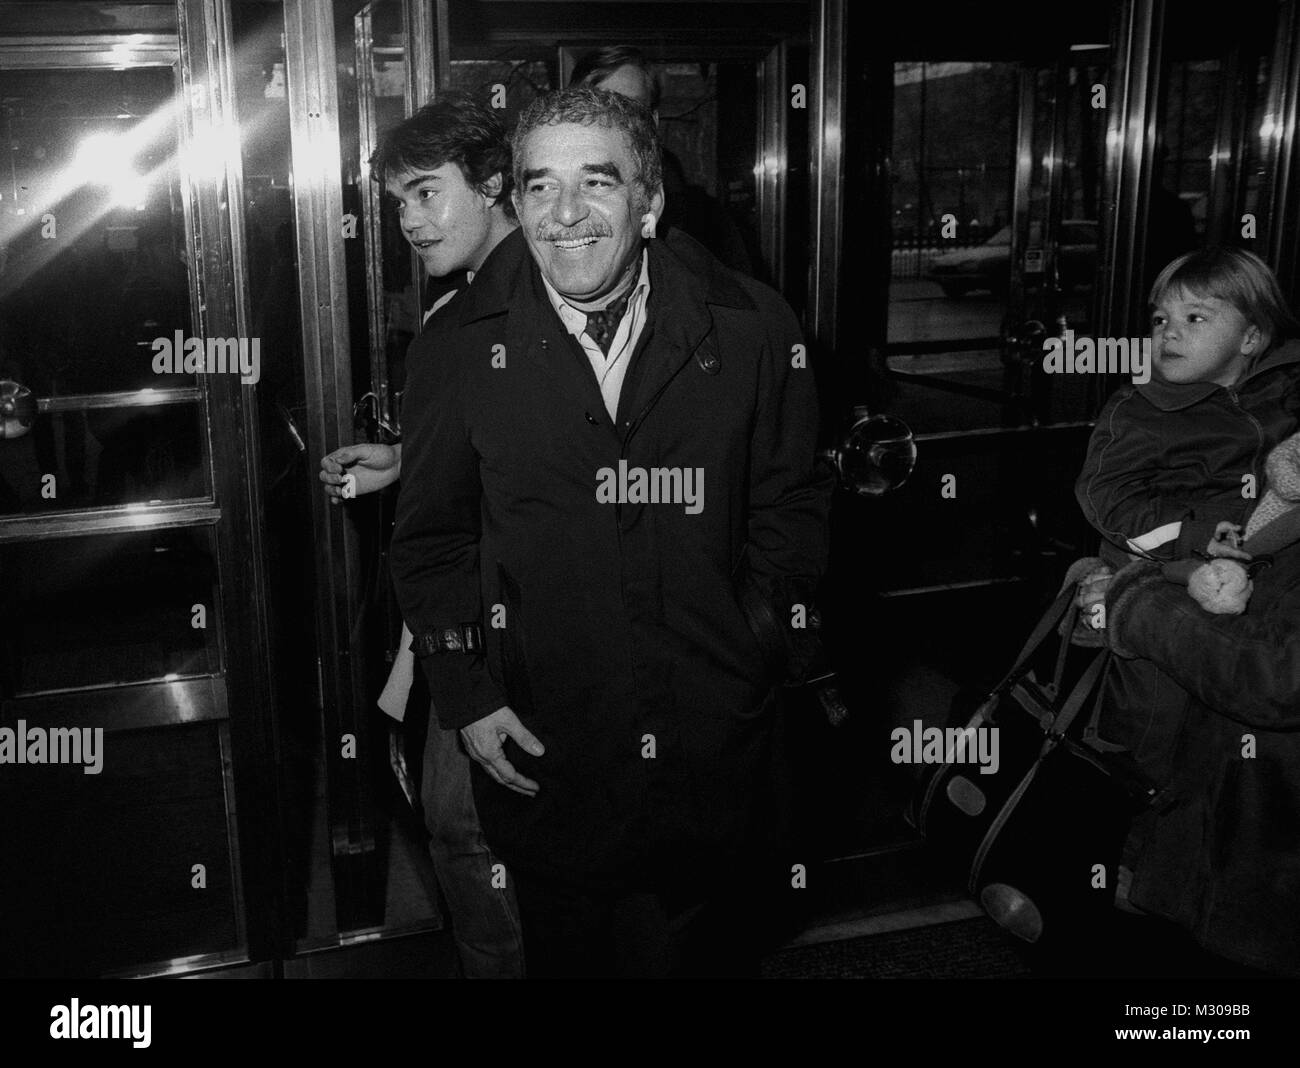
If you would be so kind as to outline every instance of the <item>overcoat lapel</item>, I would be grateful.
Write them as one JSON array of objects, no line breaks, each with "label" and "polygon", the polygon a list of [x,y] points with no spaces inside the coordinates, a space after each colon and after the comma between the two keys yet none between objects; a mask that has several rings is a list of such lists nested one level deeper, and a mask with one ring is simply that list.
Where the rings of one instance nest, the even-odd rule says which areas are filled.
[{"label": "overcoat lapel", "polygon": [[[647,323],[631,361],[619,399],[618,435],[649,412],[666,387],[693,358],[704,373],[719,374],[721,353],[716,341],[712,304],[753,310],[753,303],[733,280],[711,268],[701,275],[661,242],[649,241],[650,294]],[[568,404],[576,401],[603,424],[608,425],[599,383],[580,345],[568,334],[550,302],[521,230],[502,240],[470,290],[460,312],[462,326],[491,316],[506,315],[506,360],[520,358],[543,371]]]},{"label": "overcoat lapel", "polygon": [[500,317],[503,322],[507,367],[515,360],[539,372],[541,379],[557,392],[566,408],[575,403],[608,426],[598,382],[585,356],[551,306],[521,231],[517,230],[502,240],[488,259],[460,307],[460,326]]},{"label": "overcoat lapel", "polygon": [[513,351],[522,351],[529,363],[538,367],[561,396],[561,402],[567,406],[579,405],[605,426],[608,422],[598,381],[582,348],[568,332],[550,304],[538,270],[529,257],[519,281],[526,299],[513,302],[510,309],[508,334]]},{"label": "overcoat lapel", "polygon": [[666,269],[672,256],[660,241],[649,242],[650,294],[646,327],[628,370],[618,405],[618,426],[623,429],[649,412],[665,388],[709,338],[713,322],[700,279],[682,270],[678,262],[675,269]]}]

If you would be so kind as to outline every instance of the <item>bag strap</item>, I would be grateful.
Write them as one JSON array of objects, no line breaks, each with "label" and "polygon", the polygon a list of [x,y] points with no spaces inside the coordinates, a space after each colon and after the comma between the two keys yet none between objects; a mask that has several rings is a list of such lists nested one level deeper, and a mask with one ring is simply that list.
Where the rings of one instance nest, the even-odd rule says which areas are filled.
[{"label": "bag strap", "polygon": [[978,882],[985,862],[994,843],[1035,778],[1041,765],[1041,756],[1030,767],[990,824],[972,859],[968,883],[968,892],[974,896],[978,891]]},{"label": "bag strap", "polygon": [[[1077,592],[1074,584],[1067,584],[1061,591],[1033,630],[1007,674],[991,691],[991,695],[997,695],[1006,689],[1023,671],[1027,663],[1055,627],[1072,603]],[[1068,646],[1068,638],[1064,638],[1063,643]]]},{"label": "bag strap", "polygon": [[1055,662],[1052,681],[1048,692],[1053,701],[1061,691],[1068,656],[1071,645],[1070,636],[1075,627],[1080,609],[1073,601],[1063,616],[1065,623]]},{"label": "bag strap", "polygon": [[1098,683],[1110,661],[1110,651],[1106,650],[1096,656],[1075,685],[1054,721],[1037,758],[1027,771],[990,824],[973,857],[967,888],[973,895],[976,891],[982,869],[993,844],[1033,782],[1044,759],[1064,738],[1065,733]]},{"label": "bag strap", "polygon": [[1091,713],[1082,733],[1081,738],[1082,743],[1095,752],[1106,754],[1110,753],[1127,752],[1127,747],[1103,739],[1099,733],[1099,724],[1101,713],[1103,709],[1106,691],[1104,686],[1099,686]]},{"label": "bag strap", "polygon": [[1078,681],[1053,722],[1051,734],[1058,737],[1065,735],[1075,718],[1098,684],[1104,671],[1110,662],[1111,654],[1110,649],[1101,652],[1094,658]]}]

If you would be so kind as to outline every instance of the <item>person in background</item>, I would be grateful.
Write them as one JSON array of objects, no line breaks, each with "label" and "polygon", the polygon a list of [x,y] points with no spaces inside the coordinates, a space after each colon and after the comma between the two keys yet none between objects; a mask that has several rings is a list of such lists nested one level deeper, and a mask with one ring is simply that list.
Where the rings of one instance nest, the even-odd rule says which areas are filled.
[{"label": "person in background", "polygon": [[[663,163],[665,206],[663,218],[659,220],[660,237],[688,256],[691,251],[681,237],[687,234],[727,266],[753,276],[753,264],[740,230],[725,207],[698,185],[691,184],[679,158],[661,145]],[[595,50],[582,56],[576,63],[570,79],[570,85],[585,85],[618,93],[650,108],[658,125],[661,90],[658,78],[643,53],[634,47],[613,46]]]}]

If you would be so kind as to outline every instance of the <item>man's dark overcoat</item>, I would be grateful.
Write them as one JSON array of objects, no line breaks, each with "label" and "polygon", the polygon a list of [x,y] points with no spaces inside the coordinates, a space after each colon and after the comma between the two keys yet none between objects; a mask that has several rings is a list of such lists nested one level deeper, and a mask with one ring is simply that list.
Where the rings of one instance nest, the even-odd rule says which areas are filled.
[{"label": "man's dark overcoat", "polygon": [[[794,314],[776,292],[720,265],[701,249],[685,257],[650,240],[648,318],[623,384],[616,424],[610,420],[588,359],[552,308],[523,237],[518,231],[500,243],[470,286],[433,319],[411,349],[405,400],[402,487],[390,560],[402,613],[415,635],[474,621],[483,624],[484,654],[440,653],[422,658],[441,725],[460,728],[508,704],[547,749],[536,759],[508,740],[505,755],[541,788],[534,799],[506,790],[474,766],[476,803],[488,840],[509,865],[584,886],[625,886],[670,872],[687,879],[727,868],[756,837],[776,706],[772,678],[738,595],[761,591],[777,619],[794,626],[825,565],[830,477],[816,465],[817,396]],[[621,459],[631,468],[701,469],[703,510],[691,515],[685,503],[602,503],[597,492],[603,468],[617,473]]]}]

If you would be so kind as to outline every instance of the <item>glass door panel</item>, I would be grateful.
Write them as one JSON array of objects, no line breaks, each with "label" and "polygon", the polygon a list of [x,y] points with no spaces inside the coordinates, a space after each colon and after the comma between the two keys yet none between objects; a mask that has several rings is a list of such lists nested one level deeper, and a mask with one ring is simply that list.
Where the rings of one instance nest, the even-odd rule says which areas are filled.
[{"label": "glass door panel", "polygon": [[922,434],[1067,422],[1087,417],[1086,383],[1075,381],[1047,382],[1031,366],[1041,352],[1041,335],[1021,328],[1031,321],[1053,334],[1062,318],[1075,331],[1090,330],[1099,250],[1097,218],[1104,156],[1105,110],[1094,107],[1096,85],[1105,85],[1105,49],[1071,52],[1059,63],[959,62],[895,62],[891,202],[892,250],[885,363],[899,393],[891,409]]},{"label": "glass door panel", "polygon": [[892,177],[892,261],[888,339],[892,346],[999,337],[1010,285],[1011,212],[1017,73],[1013,63],[894,63],[894,144]]},{"label": "glass door panel", "polygon": [[45,692],[210,675],[221,671],[220,622],[211,606],[217,605],[215,539],[210,526],[140,532],[101,534],[0,544],[0,618],[19,624],[6,628],[0,656],[9,696],[20,697]]},{"label": "glass door panel", "polygon": [[[191,320],[173,67],[157,66],[131,69],[0,69],[0,253],[0,377],[30,391],[37,411],[29,434],[0,442],[0,516],[211,497],[198,376],[183,371]],[[239,349],[222,341],[202,348],[223,358]]]},{"label": "glass door panel", "polygon": [[[264,922],[245,910],[246,878],[263,879],[264,870],[244,862],[236,810],[256,829],[270,793],[256,789],[257,765],[247,757],[263,744],[256,628],[258,560],[242,422],[246,380],[258,378],[256,341],[239,334],[229,299],[232,259],[220,220],[227,207],[219,42],[204,35],[219,24],[216,0],[181,0],[176,7],[125,4],[32,6],[27,36],[0,39],[0,394],[22,402],[0,435],[0,783],[0,900],[4,974],[85,976],[147,973],[247,959],[254,925],[265,954]],[[102,17],[121,31],[106,35],[76,22]]]}]

